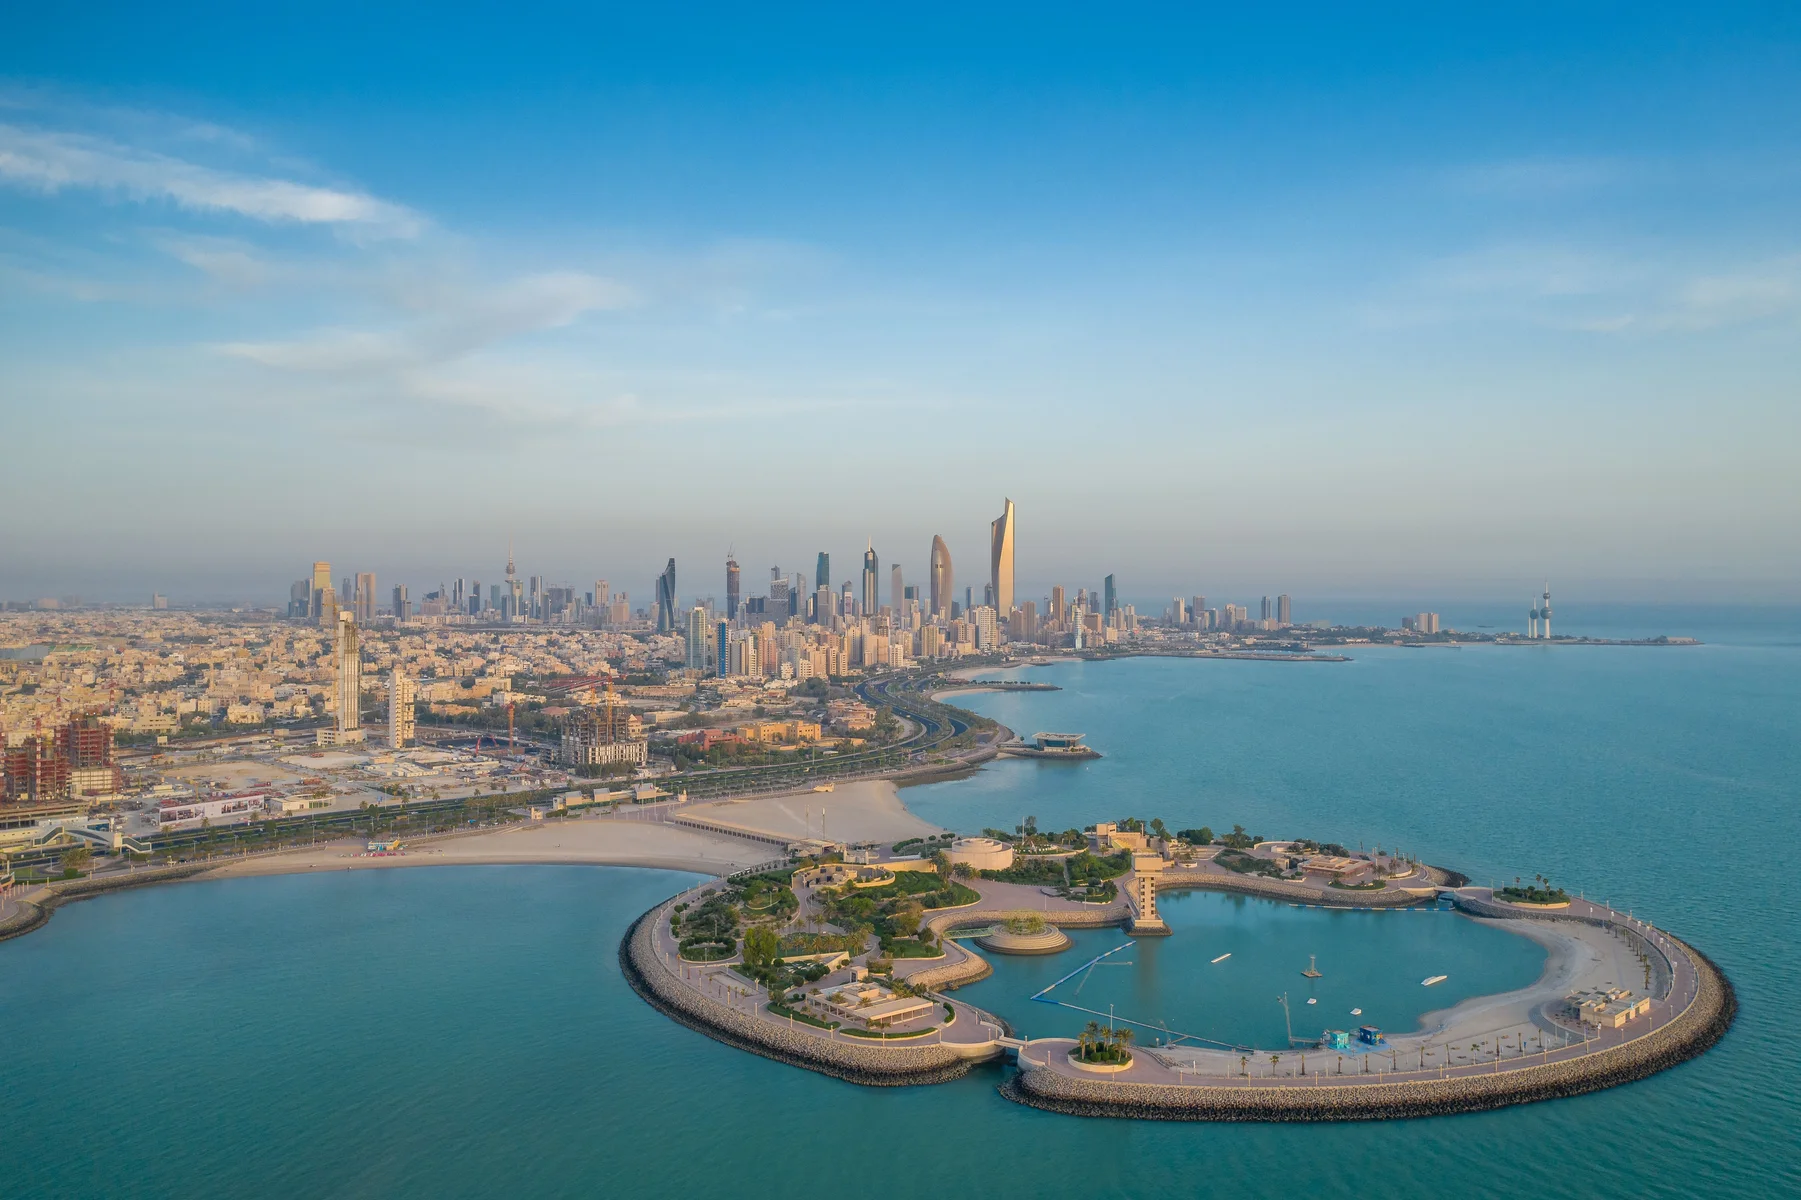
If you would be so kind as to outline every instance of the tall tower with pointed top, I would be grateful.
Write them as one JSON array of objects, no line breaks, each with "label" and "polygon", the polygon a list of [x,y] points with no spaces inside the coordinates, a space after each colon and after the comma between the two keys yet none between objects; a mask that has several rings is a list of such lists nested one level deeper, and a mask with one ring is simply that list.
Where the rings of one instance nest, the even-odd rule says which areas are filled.
[{"label": "tall tower with pointed top", "polygon": [[871,539],[866,542],[866,552],[863,559],[862,586],[862,604],[865,615],[880,610],[877,578],[879,570],[879,562]]},{"label": "tall tower with pointed top", "polygon": [[1015,508],[1011,499],[1005,499],[1002,515],[991,523],[991,577],[992,601],[999,615],[1004,617],[1012,611],[1014,600]]},{"label": "tall tower with pointed top", "polygon": [[954,583],[952,560],[942,536],[935,535],[931,545],[929,561],[929,598],[932,616],[948,620],[953,597]]}]

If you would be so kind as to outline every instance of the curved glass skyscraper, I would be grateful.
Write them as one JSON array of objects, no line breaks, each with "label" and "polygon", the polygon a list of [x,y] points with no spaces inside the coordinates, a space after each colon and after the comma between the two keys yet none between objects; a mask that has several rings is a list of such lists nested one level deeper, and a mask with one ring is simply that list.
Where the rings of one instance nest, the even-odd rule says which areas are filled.
[{"label": "curved glass skyscraper", "polygon": [[1012,611],[1014,600],[1015,508],[1011,499],[1005,499],[1002,515],[992,523],[991,576],[992,602],[999,616],[1004,619]]},{"label": "curved glass skyscraper", "polygon": [[947,547],[941,536],[935,535],[932,541],[929,560],[929,599],[932,616],[948,620],[951,605],[953,601],[954,581],[952,560]]}]

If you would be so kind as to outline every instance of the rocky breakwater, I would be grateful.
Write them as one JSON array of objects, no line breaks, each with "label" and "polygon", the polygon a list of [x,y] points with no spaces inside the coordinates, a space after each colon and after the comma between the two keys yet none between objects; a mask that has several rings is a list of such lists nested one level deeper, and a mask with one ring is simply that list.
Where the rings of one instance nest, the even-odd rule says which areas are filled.
[{"label": "rocky breakwater", "polygon": [[48,884],[30,900],[19,899],[19,911],[0,925],[0,942],[32,932],[48,923],[52,912],[63,904],[94,897],[113,891],[190,878],[214,869],[215,863],[198,863],[159,868],[146,868],[66,881],[60,880]]},{"label": "rocky breakwater", "polygon": [[1410,1118],[1476,1111],[1577,1095],[1629,1083],[1678,1065],[1706,1051],[1724,1035],[1736,1015],[1737,1001],[1729,980],[1704,954],[1671,937],[1679,952],[1689,957],[1698,978],[1695,998],[1670,1023],[1623,1044],[1549,1064],[1506,1067],[1495,1073],[1432,1079],[1317,1086],[1249,1081],[1231,1086],[1116,1082],[1091,1078],[1077,1078],[1042,1067],[1026,1066],[1001,1087],[1002,1094],[1017,1102],[1072,1115],[1203,1121],[1338,1121]]},{"label": "rocky breakwater", "polygon": [[680,1023],[734,1047],[851,1082],[876,1086],[898,1086],[943,1082],[967,1073],[971,1062],[950,1045],[856,1044],[852,1038],[833,1039],[818,1031],[747,1013],[707,996],[671,974],[658,957],[655,941],[656,921],[666,919],[666,904],[643,915],[629,928],[619,948],[620,965],[628,984],[651,1006]]}]

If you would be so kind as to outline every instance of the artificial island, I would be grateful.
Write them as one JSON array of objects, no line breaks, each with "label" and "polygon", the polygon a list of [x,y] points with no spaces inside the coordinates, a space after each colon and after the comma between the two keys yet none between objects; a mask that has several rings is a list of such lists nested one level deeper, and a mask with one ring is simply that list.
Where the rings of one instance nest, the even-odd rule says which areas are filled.
[{"label": "artificial island", "polygon": [[[1470,1111],[1578,1094],[1638,1079],[1698,1055],[1722,1036],[1737,1008],[1730,984],[1703,953],[1644,921],[1540,882],[1496,890],[1398,854],[1358,852],[1305,839],[1267,840],[1125,820],[1050,835],[1030,827],[966,838],[941,833],[882,846],[793,847],[793,855],[688,890],[640,917],[621,944],[621,964],[635,991],[673,1019],[743,1049],[862,1084],[889,1085],[942,1082],[992,1059],[1013,1064],[1000,1092],[1018,1102],[1062,1113],[1195,1120],[1352,1120]],[[1186,888],[1233,892],[1301,906],[1395,912],[1437,905],[1539,943],[1547,953],[1542,976],[1528,988],[1469,999],[1405,1032],[1363,1026],[1295,1034],[1280,1046],[1240,1045],[1079,1004],[1080,979],[1137,939],[1171,933],[1158,908],[1158,895]],[[1072,945],[1064,929],[1118,927],[1125,941],[1094,958],[1078,962],[1030,999],[1095,1016],[1078,1037],[1033,1038],[953,993],[992,972],[985,955],[1055,955]]]}]

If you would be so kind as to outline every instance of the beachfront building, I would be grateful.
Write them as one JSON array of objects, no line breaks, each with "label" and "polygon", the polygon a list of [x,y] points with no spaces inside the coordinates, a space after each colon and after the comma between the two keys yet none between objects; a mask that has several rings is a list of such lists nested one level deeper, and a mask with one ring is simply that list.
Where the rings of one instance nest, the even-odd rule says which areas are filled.
[{"label": "beachfront building", "polygon": [[1309,881],[1351,883],[1367,878],[1373,866],[1368,860],[1324,854],[1303,858],[1298,865]]},{"label": "beachfront building", "polygon": [[1650,997],[1636,996],[1628,989],[1610,987],[1573,993],[1566,998],[1575,1019],[1581,1024],[1604,1029],[1619,1029],[1635,1018],[1649,1014],[1650,1008]]}]

